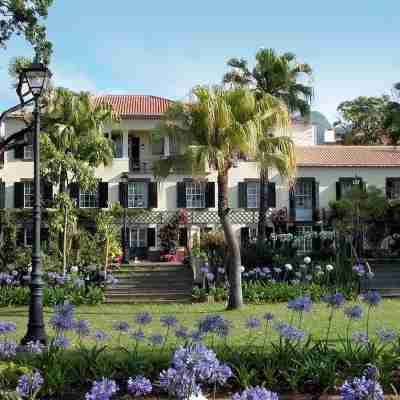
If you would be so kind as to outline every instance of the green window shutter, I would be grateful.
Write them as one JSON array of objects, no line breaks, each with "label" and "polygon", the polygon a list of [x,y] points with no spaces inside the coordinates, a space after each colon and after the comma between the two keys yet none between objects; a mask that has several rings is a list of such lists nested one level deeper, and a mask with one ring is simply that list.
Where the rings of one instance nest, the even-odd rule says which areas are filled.
[{"label": "green window shutter", "polygon": [[127,207],[128,193],[128,183],[124,182],[119,182],[119,201],[121,206],[123,207]]},{"label": "green window shutter", "polygon": [[239,182],[238,187],[238,192],[239,198],[238,200],[239,208],[247,208],[247,183],[245,182]]},{"label": "green window shutter", "polygon": [[157,182],[149,182],[148,185],[148,208],[157,208],[158,206],[158,189]]},{"label": "green window shutter", "polygon": [[15,182],[14,185],[14,207],[17,208],[24,208],[24,182]]},{"label": "green window shutter", "polygon": [[79,208],[79,187],[78,183],[74,182],[69,185],[69,189],[70,197],[71,199],[76,201],[76,207]]},{"label": "green window shutter", "polygon": [[22,145],[17,145],[14,149],[14,158],[17,159],[24,159],[24,146]]},{"label": "green window shutter", "polygon": [[148,228],[147,231],[147,246],[150,247],[154,247],[156,244],[156,233],[155,228]]},{"label": "green window shutter", "polygon": [[101,208],[108,208],[108,182],[99,182],[98,187],[98,207]]},{"label": "green window shutter", "polygon": [[186,183],[184,182],[178,182],[177,185],[177,208],[186,208],[187,204],[186,203]]},{"label": "green window shutter", "polygon": [[271,208],[276,208],[276,186],[275,182],[268,182],[267,191],[267,206]]},{"label": "green window shutter", "polygon": [[17,228],[16,237],[16,245],[19,246],[24,246],[25,242],[25,231],[24,226],[20,226]]},{"label": "green window shutter", "polygon": [[296,212],[295,195],[296,185],[294,185],[289,191],[289,218],[291,221],[295,221],[296,216]]},{"label": "green window shutter", "polygon": [[205,207],[207,208],[211,208],[215,207],[215,182],[208,182],[206,183],[205,194]]},{"label": "green window shutter", "polygon": [[392,197],[392,193],[394,185],[394,178],[386,178],[386,197],[387,199],[391,199]]},{"label": "green window shutter", "polygon": [[0,182],[0,209],[4,209],[5,207],[5,182]]},{"label": "green window shutter", "polygon": [[248,245],[250,236],[249,228],[247,227],[242,227],[240,230],[240,239],[241,245],[242,247],[246,247]]},{"label": "green window shutter", "polygon": [[342,200],[341,199],[341,184],[340,180],[336,182],[336,201]]}]

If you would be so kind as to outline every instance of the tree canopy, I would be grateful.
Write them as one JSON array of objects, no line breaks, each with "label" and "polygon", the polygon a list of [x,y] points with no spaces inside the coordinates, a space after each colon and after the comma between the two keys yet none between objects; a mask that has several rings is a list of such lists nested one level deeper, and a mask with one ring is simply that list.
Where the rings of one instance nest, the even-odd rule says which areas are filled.
[{"label": "tree canopy", "polygon": [[342,130],[344,134],[344,144],[365,145],[370,145],[385,144],[387,141],[387,133],[384,127],[384,123],[387,116],[387,109],[389,102],[389,96],[371,97],[360,96],[352,100],[343,102],[338,106],[338,110],[340,117],[334,124],[335,128]]},{"label": "tree canopy", "polygon": [[22,35],[33,47],[38,60],[48,65],[52,51],[52,44],[48,41],[46,29],[42,22],[48,15],[48,10],[54,0],[0,0],[0,47],[5,48],[7,43],[13,35]]},{"label": "tree canopy", "polygon": [[223,82],[241,86],[245,85],[253,88],[259,93],[268,94],[280,99],[286,104],[290,112],[299,112],[303,116],[308,116],[310,112],[310,102],[313,96],[313,88],[304,81],[312,77],[312,69],[310,65],[305,63],[299,63],[293,53],[278,54],[272,49],[266,49],[262,48],[256,54],[256,62],[254,67],[250,69],[247,60],[243,59],[233,58],[228,61],[228,65],[232,69],[223,77]]},{"label": "tree canopy", "polygon": [[400,82],[394,85],[393,98],[389,101],[386,112],[386,116],[384,122],[384,127],[386,131],[392,145],[398,145],[400,142]]}]

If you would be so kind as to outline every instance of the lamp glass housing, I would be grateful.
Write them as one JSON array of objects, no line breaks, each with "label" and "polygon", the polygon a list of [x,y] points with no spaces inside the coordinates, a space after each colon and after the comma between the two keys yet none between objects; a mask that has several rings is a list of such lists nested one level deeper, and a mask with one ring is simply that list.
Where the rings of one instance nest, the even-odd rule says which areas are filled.
[{"label": "lamp glass housing", "polygon": [[46,89],[49,81],[52,75],[49,69],[45,65],[41,64],[33,64],[29,67],[24,69],[22,73],[22,78],[28,85],[30,91],[34,97],[39,97]]}]

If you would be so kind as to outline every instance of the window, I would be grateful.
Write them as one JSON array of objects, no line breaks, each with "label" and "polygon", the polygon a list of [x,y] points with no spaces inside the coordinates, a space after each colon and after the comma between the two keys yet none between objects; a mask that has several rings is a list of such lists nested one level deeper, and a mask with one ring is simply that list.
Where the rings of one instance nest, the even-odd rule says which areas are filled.
[{"label": "window", "polygon": [[260,186],[258,182],[248,182],[247,185],[247,208],[259,208],[259,188]]},{"label": "window", "polygon": [[361,187],[362,181],[360,178],[356,177],[354,178],[341,178],[339,179],[340,189],[340,194],[341,198],[344,198],[350,196],[352,192],[355,187]]},{"label": "window", "polygon": [[390,178],[390,181],[389,178],[388,177],[387,184],[387,195],[388,199],[392,199],[392,200],[396,199],[400,199],[400,178]]},{"label": "window", "polygon": [[147,247],[147,230],[146,228],[142,228],[138,227],[140,228],[134,228],[130,229],[130,237],[129,244],[130,242],[130,247]]},{"label": "window", "polygon": [[28,208],[33,207],[34,201],[34,187],[33,182],[24,182],[24,208]]},{"label": "window", "polygon": [[111,135],[111,139],[114,145],[115,151],[115,158],[122,158],[123,156],[123,139],[122,132],[112,132]]},{"label": "window", "polygon": [[147,183],[145,182],[129,182],[128,185],[128,207],[131,208],[146,208],[147,206]]},{"label": "window", "polygon": [[205,206],[205,185],[201,182],[188,182],[186,185],[186,207],[189,208],[204,208]]},{"label": "window", "polygon": [[313,201],[312,200],[313,182],[311,181],[300,180],[296,183],[295,196],[295,204],[296,208],[311,209],[312,209],[313,204],[312,206]]},{"label": "window", "polygon": [[32,246],[33,242],[33,227],[31,226],[24,228],[24,245],[27,246]]},{"label": "window", "polygon": [[79,194],[79,206],[82,208],[96,208],[98,204],[97,197],[97,192],[82,191],[82,189]]},{"label": "window", "polygon": [[165,139],[161,138],[157,140],[155,139],[153,140],[151,145],[152,147],[152,154],[155,155],[164,155],[164,140]]},{"label": "window", "polygon": [[24,146],[24,159],[27,160],[32,160],[33,158],[33,146],[31,145],[28,145]]},{"label": "window", "polygon": [[311,252],[313,248],[312,247],[312,226],[297,226],[296,228],[298,247],[297,249],[299,253],[303,253],[302,254]]},{"label": "window", "polygon": [[179,154],[178,153],[178,145],[176,137],[169,136],[169,151],[171,155]]}]

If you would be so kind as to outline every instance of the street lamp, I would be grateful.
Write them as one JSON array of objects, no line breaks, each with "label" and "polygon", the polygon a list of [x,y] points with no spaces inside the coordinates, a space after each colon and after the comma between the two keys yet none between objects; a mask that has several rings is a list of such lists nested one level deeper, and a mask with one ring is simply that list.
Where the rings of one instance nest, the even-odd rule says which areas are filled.
[{"label": "street lamp", "polygon": [[23,69],[20,76],[19,89],[19,96],[22,85],[28,85],[28,91],[23,95],[32,94],[34,103],[33,118],[33,150],[34,172],[34,194],[33,217],[33,234],[32,257],[32,270],[31,274],[29,316],[27,331],[25,336],[22,340],[22,344],[39,341],[43,344],[47,344],[47,336],[45,330],[43,315],[43,285],[41,265],[41,245],[40,240],[41,218],[41,200],[40,177],[40,140],[39,136],[40,130],[40,97],[46,89],[48,83],[52,75],[50,71],[45,65],[35,63],[27,68]]},{"label": "street lamp", "polygon": [[121,181],[123,184],[123,196],[122,196],[124,212],[123,217],[123,235],[122,239],[123,245],[123,261],[121,261],[125,264],[129,264],[129,243],[127,223],[128,200],[128,178],[127,174],[125,174],[121,176]]}]

